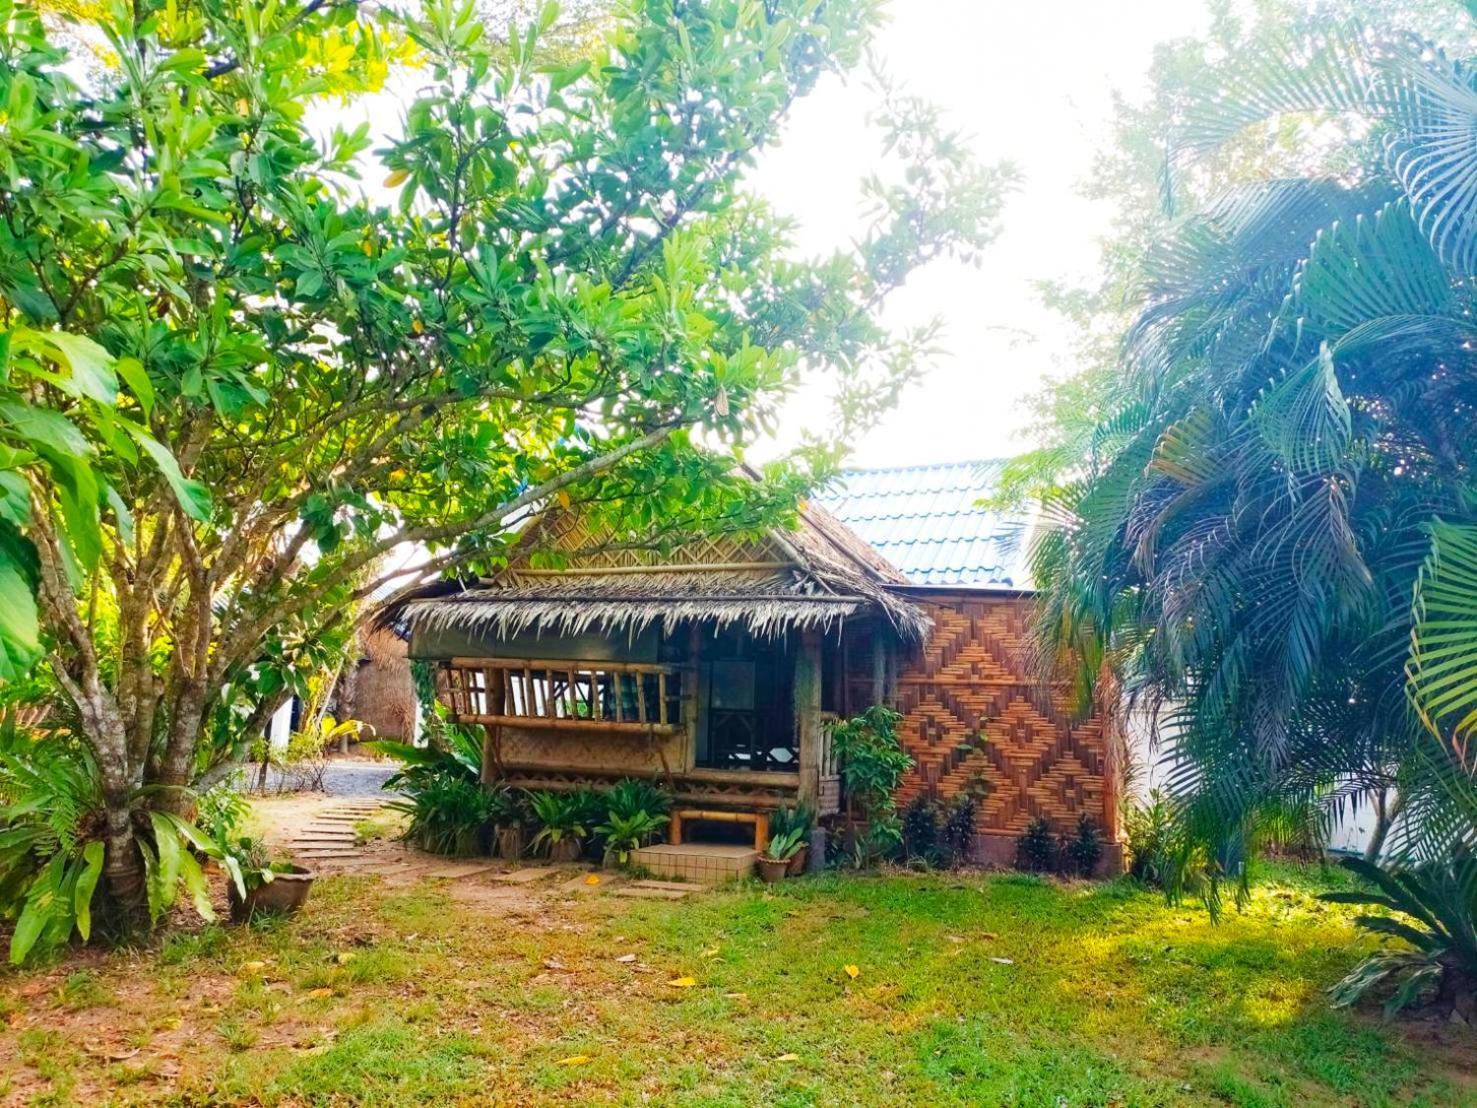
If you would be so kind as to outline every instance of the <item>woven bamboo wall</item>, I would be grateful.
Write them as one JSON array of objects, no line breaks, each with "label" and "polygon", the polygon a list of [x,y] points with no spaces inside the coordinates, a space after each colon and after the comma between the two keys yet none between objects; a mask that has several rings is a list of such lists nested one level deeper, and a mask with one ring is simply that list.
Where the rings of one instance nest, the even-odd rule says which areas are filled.
[{"label": "woven bamboo wall", "polygon": [[902,660],[897,681],[897,709],[902,713],[901,738],[917,765],[898,794],[903,805],[921,793],[945,801],[964,791],[978,797],[977,831],[982,835],[1018,835],[1035,815],[1045,815],[1058,832],[1074,830],[1080,813],[1088,812],[1111,837],[1117,837],[1116,800],[1113,761],[1099,717],[1075,721],[1026,678],[1021,658],[1029,613],[1029,599],[1009,594],[983,594],[964,591],[917,596],[935,623],[927,644]]}]

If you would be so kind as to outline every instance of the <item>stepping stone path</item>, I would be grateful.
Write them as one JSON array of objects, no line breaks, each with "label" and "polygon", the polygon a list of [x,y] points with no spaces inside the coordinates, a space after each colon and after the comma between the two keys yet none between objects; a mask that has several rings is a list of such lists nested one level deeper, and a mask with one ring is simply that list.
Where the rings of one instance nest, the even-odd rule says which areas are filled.
[{"label": "stepping stone path", "polygon": [[281,847],[298,862],[316,869],[327,869],[324,863],[341,863],[364,859],[363,847],[356,842],[354,826],[362,820],[376,816],[385,806],[379,801],[346,799],[314,815],[308,823],[294,830]]},{"label": "stepping stone path", "polygon": [[[630,880],[624,875],[565,865],[530,865],[506,871],[506,863],[480,859],[456,860],[434,856],[401,846],[379,843],[369,846],[356,843],[354,825],[381,813],[387,805],[381,800],[344,798],[312,814],[301,826],[283,828],[272,847],[320,873],[377,876],[393,886],[408,885],[427,879],[521,887],[565,896],[595,893],[646,899],[681,900],[702,887],[695,884],[659,880]],[[599,879],[592,883],[588,880],[592,873]]]}]

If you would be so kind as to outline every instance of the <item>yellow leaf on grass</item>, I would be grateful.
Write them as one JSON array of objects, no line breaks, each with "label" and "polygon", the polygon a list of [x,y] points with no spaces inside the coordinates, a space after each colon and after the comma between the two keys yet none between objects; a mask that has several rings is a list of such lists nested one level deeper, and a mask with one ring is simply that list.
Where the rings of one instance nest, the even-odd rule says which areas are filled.
[{"label": "yellow leaf on grass", "polygon": [[266,965],[265,961],[256,960],[243,963],[238,972],[242,975],[249,976],[259,974],[265,969]]},{"label": "yellow leaf on grass", "polygon": [[593,886],[600,884],[601,880],[600,876],[592,873],[585,877],[584,882],[586,885]]},{"label": "yellow leaf on grass", "polygon": [[333,996],[333,989],[326,987],[321,987],[310,990],[307,994],[308,998],[321,999]]},{"label": "yellow leaf on grass", "polygon": [[695,986],[696,982],[694,978],[689,976],[684,976],[672,980],[667,983],[670,987],[681,988],[690,988]]},{"label": "yellow leaf on grass", "polygon": [[593,1060],[590,1056],[584,1055],[574,1055],[558,1060],[555,1064],[561,1066],[576,1066],[586,1064]]},{"label": "yellow leaf on grass", "polygon": [[858,966],[854,964],[846,964],[844,969],[849,978],[856,979],[859,975],[860,971]]},{"label": "yellow leaf on grass", "polygon": [[354,959],[355,955],[353,952],[340,952],[335,957],[335,961],[340,965],[345,965]]},{"label": "yellow leaf on grass", "polygon": [[700,956],[704,958],[709,958],[717,956],[720,952],[720,948],[715,946],[702,951]]},{"label": "yellow leaf on grass", "polygon": [[791,1062],[798,1061],[800,1056],[794,1053],[787,1053],[777,1057],[774,1061],[781,1062]]}]

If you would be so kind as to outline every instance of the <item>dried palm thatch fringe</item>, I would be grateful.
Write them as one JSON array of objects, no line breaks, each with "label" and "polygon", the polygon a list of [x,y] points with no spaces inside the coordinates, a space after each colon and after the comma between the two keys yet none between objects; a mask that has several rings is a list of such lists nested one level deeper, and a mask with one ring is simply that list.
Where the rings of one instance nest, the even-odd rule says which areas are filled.
[{"label": "dried palm thatch fringe", "polygon": [[571,635],[593,630],[608,633],[626,631],[637,632],[654,623],[670,634],[687,621],[701,621],[722,627],[737,623],[758,637],[778,636],[789,630],[830,629],[869,606],[865,599],[836,597],[653,597],[645,599],[527,599],[478,589],[457,596],[410,602],[403,611],[410,624],[425,630],[457,629],[509,636],[525,630]]}]

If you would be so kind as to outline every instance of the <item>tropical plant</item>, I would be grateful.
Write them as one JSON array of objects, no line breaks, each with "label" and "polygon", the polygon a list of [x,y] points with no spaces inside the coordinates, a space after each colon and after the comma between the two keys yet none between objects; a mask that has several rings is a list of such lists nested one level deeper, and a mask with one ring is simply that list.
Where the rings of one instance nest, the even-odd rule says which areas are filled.
[{"label": "tropical plant", "polygon": [[410,816],[402,839],[432,853],[463,857],[486,852],[492,823],[493,798],[480,784],[457,775],[427,773],[403,788],[404,797],[389,806]]},{"label": "tropical plant", "polygon": [[397,790],[415,786],[420,780],[436,777],[458,778],[475,784],[482,777],[482,745],[479,737],[466,728],[452,724],[440,731],[437,743],[419,746],[395,740],[373,740],[362,745],[366,751],[391,758],[401,763],[402,768],[388,778],[382,787],[387,790]]},{"label": "tropical plant", "polygon": [[772,834],[786,833],[797,828],[803,829],[807,835],[815,822],[814,809],[808,804],[800,802],[793,805],[782,806],[774,810],[769,817],[769,829]]},{"label": "tropical plant", "polygon": [[[876,219],[851,250],[812,262],[796,257],[787,225],[744,188],[743,174],[822,75],[856,64],[879,17],[875,0],[622,4],[576,56],[539,48],[559,19],[552,3],[503,40],[462,0],[398,6],[287,0],[275,4],[68,4],[51,31],[28,4],[0,3],[0,421],[0,676],[35,660],[42,640],[103,780],[106,893],[133,906],[146,897],[134,815],[146,807],[183,812],[195,774],[241,752],[279,705],[340,663],[358,628],[437,575],[495,565],[530,511],[555,500],[581,506],[613,542],[652,546],[709,527],[746,535],[790,516],[803,492],[834,469],[838,445],[873,421],[931,348],[931,327],[893,335],[878,323],[880,305],[923,260],[974,256],[993,238],[1008,173],[978,166],[924,105],[896,97],[878,119],[901,172],[866,188]],[[840,407],[824,441],[809,441],[750,482],[734,466],[803,375],[832,374]],[[409,62],[408,101],[375,150],[369,124],[320,133],[318,108],[329,95],[359,104]],[[428,552],[412,562],[383,556],[409,544]]]},{"label": "tropical plant", "polygon": [[1381,823],[1370,851],[1376,854],[1396,816],[1417,836],[1411,791],[1431,795],[1431,786],[1413,773],[1429,740],[1422,718],[1442,729],[1449,762],[1461,716],[1450,694],[1470,640],[1442,616],[1423,663],[1419,627],[1435,578],[1421,567],[1449,547],[1477,513],[1477,442],[1470,433],[1477,378],[1470,358],[1473,262],[1477,260],[1477,209],[1465,184],[1477,170],[1477,153],[1453,140],[1471,116],[1469,68],[1427,43],[1339,24],[1299,28],[1186,107],[1178,140],[1184,160],[1221,149],[1248,125],[1308,112],[1359,118],[1376,139],[1336,177],[1290,177],[1242,185],[1185,218],[1151,253],[1141,273],[1142,311],[1126,337],[1118,396],[1097,421],[1093,449],[1046,494],[1051,527],[1036,550],[1034,576],[1045,587],[1038,625],[1042,670],[1070,671],[1085,707],[1105,673],[1129,694],[1172,752],[1169,786],[1186,836],[1174,855],[1203,866],[1212,907],[1228,874],[1240,889],[1258,836],[1277,832],[1269,814],[1293,815],[1314,830],[1324,812],[1375,802]]},{"label": "tropical plant", "polygon": [[1131,802],[1124,805],[1125,852],[1128,860],[1128,875],[1147,885],[1163,888],[1171,879],[1175,865],[1173,850],[1176,827],[1170,803],[1161,791],[1153,789],[1143,803]]},{"label": "tropical plant", "polygon": [[666,826],[666,819],[664,815],[644,809],[638,808],[630,811],[609,810],[603,822],[593,829],[601,840],[606,853],[614,857],[618,864],[625,865],[633,852],[650,843]]},{"label": "tropical plant", "polygon": [[542,845],[550,849],[569,840],[582,841],[588,837],[591,825],[588,821],[590,803],[578,792],[545,791],[532,791],[528,795],[528,810],[537,830],[531,844],[536,847]]},{"label": "tropical plant", "polygon": [[785,831],[771,835],[765,850],[765,857],[777,861],[787,861],[793,858],[806,844],[809,828],[793,827]]},{"label": "tropical plant", "polygon": [[896,813],[895,793],[904,776],[913,766],[913,760],[902,748],[896,730],[901,714],[881,705],[874,705],[856,717],[836,723],[832,731],[832,749],[839,763],[848,808],[859,818],[860,825],[854,827],[853,865],[867,867],[892,854],[901,841],[902,829]]},{"label": "tropical plant", "polygon": [[623,778],[602,795],[604,812],[608,816],[632,817],[641,814],[648,814],[659,820],[664,819],[670,810],[671,800],[668,794],[650,781],[636,778]]},{"label": "tropical plant", "polygon": [[1409,867],[1382,867],[1357,858],[1345,858],[1340,863],[1368,882],[1373,889],[1326,892],[1321,898],[1330,902],[1382,908],[1395,915],[1359,915],[1355,923],[1368,932],[1400,939],[1412,949],[1383,951],[1367,958],[1330,990],[1336,1005],[1351,1005],[1382,985],[1394,986],[1384,1005],[1387,1016],[1421,1000],[1437,1006],[1443,1014],[1453,1013],[1470,1022],[1477,1014],[1477,858],[1465,856]]}]

